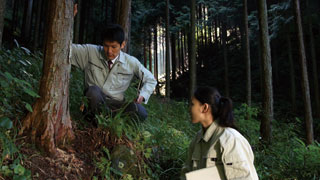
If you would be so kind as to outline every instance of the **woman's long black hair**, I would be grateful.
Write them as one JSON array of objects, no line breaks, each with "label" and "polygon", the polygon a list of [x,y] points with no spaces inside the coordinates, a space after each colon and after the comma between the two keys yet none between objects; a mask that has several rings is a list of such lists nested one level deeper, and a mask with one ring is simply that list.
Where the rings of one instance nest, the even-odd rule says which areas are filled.
[{"label": "woman's long black hair", "polygon": [[236,129],[235,123],[232,110],[232,100],[229,98],[221,96],[217,89],[213,87],[198,87],[195,92],[194,96],[200,103],[204,104],[206,103],[210,105],[212,110],[212,114],[215,120],[218,120],[218,124],[223,127],[230,127]]}]

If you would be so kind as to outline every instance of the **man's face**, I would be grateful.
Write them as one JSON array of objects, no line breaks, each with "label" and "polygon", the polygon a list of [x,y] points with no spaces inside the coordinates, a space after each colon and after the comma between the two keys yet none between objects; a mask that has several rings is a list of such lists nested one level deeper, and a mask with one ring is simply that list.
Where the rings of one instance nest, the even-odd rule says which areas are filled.
[{"label": "man's face", "polygon": [[120,46],[119,42],[115,41],[104,41],[103,46],[105,54],[108,60],[112,60],[116,58],[120,53],[120,50],[124,48],[125,42],[123,42]]}]

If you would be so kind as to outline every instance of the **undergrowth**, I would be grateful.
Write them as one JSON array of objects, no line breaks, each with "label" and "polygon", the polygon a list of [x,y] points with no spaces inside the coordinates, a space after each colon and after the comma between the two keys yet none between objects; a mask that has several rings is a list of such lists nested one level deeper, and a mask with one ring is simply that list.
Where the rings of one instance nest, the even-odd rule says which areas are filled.
[{"label": "undergrowth", "polygon": [[[135,121],[121,113],[115,116],[105,113],[96,116],[99,126],[108,130],[121,140],[128,142],[122,150],[128,153],[131,161],[138,166],[139,172],[129,171],[135,168],[124,169],[125,165],[114,153],[115,148],[102,147],[100,151],[103,156],[93,160],[98,173],[92,179],[126,179],[126,180],[143,178],[148,179],[179,179],[181,166],[184,162],[190,141],[201,126],[191,124],[187,101],[173,101],[153,95],[146,106],[148,113],[148,118],[143,122]],[[25,158],[23,154],[19,152],[19,145],[17,141],[17,133],[20,126],[20,120],[28,111],[32,111],[31,105],[38,96],[37,92],[42,66],[42,58],[40,53],[32,53],[21,47],[11,50],[0,50],[0,150],[1,154],[0,165],[0,179],[31,179],[31,171],[23,167],[23,163]],[[260,179],[320,179],[320,145],[317,141],[313,145],[306,146],[301,135],[303,120],[292,117],[280,117],[272,122],[272,144],[266,146],[260,142],[259,131],[260,124],[259,119],[260,108],[257,104],[250,107],[244,104],[235,107],[234,111],[239,131],[249,140],[255,155],[255,165]],[[83,129],[88,125],[84,120],[79,108],[81,104],[86,101],[83,95],[83,75],[81,71],[73,68],[70,83],[70,110],[74,124]],[[136,95],[138,82],[134,82],[125,96],[128,102],[133,100]],[[319,129],[319,124],[315,127]]]}]

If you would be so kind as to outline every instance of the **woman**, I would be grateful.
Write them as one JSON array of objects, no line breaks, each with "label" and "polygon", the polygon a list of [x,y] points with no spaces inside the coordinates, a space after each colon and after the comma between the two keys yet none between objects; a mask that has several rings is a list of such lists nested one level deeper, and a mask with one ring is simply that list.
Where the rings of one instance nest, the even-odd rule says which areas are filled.
[{"label": "woman", "polygon": [[232,112],[232,101],[228,98],[222,97],[216,89],[211,87],[200,87],[195,91],[190,108],[190,111],[192,119],[192,123],[201,123],[202,128],[190,144],[188,157],[182,169],[182,175],[181,179],[186,179],[185,174],[188,172],[210,167],[214,167],[213,170],[218,173],[221,179],[227,179],[256,180],[258,177],[253,163],[254,157],[251,147],[247,140],[236,130]]}]

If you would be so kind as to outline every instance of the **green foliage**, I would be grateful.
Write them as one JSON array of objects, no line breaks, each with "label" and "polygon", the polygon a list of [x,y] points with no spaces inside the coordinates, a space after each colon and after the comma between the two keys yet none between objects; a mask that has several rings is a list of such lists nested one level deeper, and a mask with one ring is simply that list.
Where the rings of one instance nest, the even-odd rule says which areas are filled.
[{"label": "green foliage", "polygon": [[12,120],[17,120],[25,114],[22,112],[32,111],[31,103],[40,96],[36,93],[35,87],[38,87],[41,71],[41,54],[39,53],[32,54],[27,48],[19,47],[12,50],[4,50],[0,51],[0,125],[0,150],[1,154],[0,165],[0,173],[5,177],[10,177],[16,180],[31,179],[31,171],[24,168],[22,165],[23,156],[19,152],[19,147],[16,146],[15,141],[16,131],[13,125],[17,123]]},{"label": "green foliage", "polygon": [[[255,166],[260,179],[316,179],[320,178],[320,148],[319,143],[315,142],[314,144],[308,146],[300,139],[296,129],[299,128],[299,124],[302,123],[298,118],[295,119],[298,124],[290,123],[284,123],[280,121],[273,121],[273,133],[272,144],[266,146],[260,143],[259,130],[260,123],[257,118],[260,109],[254,106],[250,107],[244,104],[243,104],[234,110],[236,119],[238,123],[241,132],[248,140],[254,150],[255,158]],[[251,119],[247,120],[247,114],[251,114]]]}]

